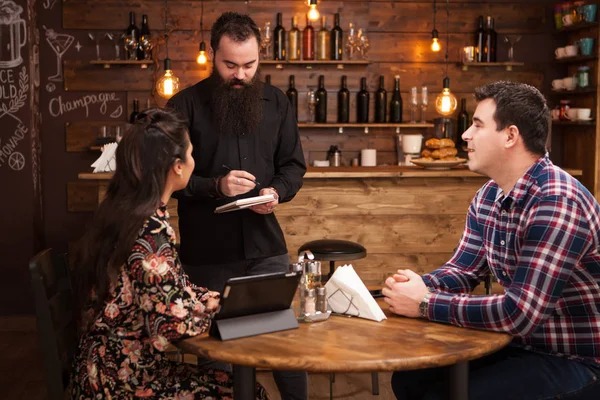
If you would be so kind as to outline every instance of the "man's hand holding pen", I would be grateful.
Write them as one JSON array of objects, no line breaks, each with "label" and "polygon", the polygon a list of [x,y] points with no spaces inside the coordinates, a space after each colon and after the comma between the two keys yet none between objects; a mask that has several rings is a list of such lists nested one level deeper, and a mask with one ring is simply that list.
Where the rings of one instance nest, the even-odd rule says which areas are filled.
[{"label": "man's hand holding pen", "polygon": [[245,171],[239,170],[231,170],[228,174],[220,178],[218,185],[222,194],[228,197],[232,197],[246,193],[252,190],[257,186],[256,179],[253,175]]}]

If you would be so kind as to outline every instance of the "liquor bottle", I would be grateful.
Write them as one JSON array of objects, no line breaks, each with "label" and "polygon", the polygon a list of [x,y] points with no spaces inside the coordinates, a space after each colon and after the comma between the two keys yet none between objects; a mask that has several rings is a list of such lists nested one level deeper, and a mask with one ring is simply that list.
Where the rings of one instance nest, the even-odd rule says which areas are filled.
[{"label": "liquor bottle", "polygon": [[494,28],[494,20],[491,16],[487,16],[486,22],[485,41],[485,46],[486,52],[484,61],[491,62],[496,62],[497,35],[497,34]]},{"label": "liquor bottle", "polygon": [[301,50],[302,42],[301,33],[298,27],[298,20],[295,15],[292,19],[292,28],[289,33],[289,47],[288,56],[290,60],[301,60]]},{"label": "liquor bottle", "polygon": [[337,121],[339,123],[349,123],[349,113],[350,93],[347,87],[347,76],[343,75],[341,79],[341,88],[338,93],[338,105],[337,116],[338,114]]},{"label": "liquor bottle", "polygon": [[[140,36],[140,32],[138,28],[135,24],[135,13],[130,11],[129,15],[130,19],[130,23],[126,30],[126,35],[135,37],[136,41],[136,43],[139,43]],[[137,57],[137,51],[136,53],[136,59]]]},{"label": "liquor bottle", "polygon": [[315,94],[316,101],[315,112],[315,122],[320,123],[326,123],[327,117],[327,92],[324,85],[324,76],[320,74],[319,79],[319,85],[317,90]]},{"label": "liquor bottle", "polygon": [[382,123],[386,122],[387,95],[384,85],[384,77],[380,76],[379,84],[379,88],[376,92],[375,97],[375,122]]},{"label": "liquor bottle", "polygon": [[271,76],[272,75],[269,74],[265,75],[265,83],[269,84],[270,86],[271,84]]},{"label": "liquor bottle", "polygon": [[390,104],[389,117],[389,122],[396,123],[402,123],[402,115],[403,109],[402,98],[400,92],[400,76],[396,74],[395,79],[394,90],[392,96]]},{"label": "liquor bottle", "polygon": [[324,16],[322,17],[321,28],[317,34],[317,50],[316,54],[317,60],[330,60],[330,43],[329,45],[330,37],[329,32],[326,27],[326,17]]},{"label": "liquor bottle", "polygon": [[458,121],[456,143],[456,147],[459,152],[466,151],[465,146],[466,148],[466,142],[462,138],[462,134],[469,128],[470,124],[469,115],[466,110],[466,99],[462,97],[461,102],[461,108],[460,112],[458,116]]},{"label": "liquor bottle", "polygon": [[367,123],[369,120],[369,93],[367,89],[367,85],[365,76],[361,80],[361,90],[357,94],[357,123]]},{"label": "liquor bottle", "polygon": [[306,26],[303,32],[302,48],[303,56],[303,60],[314,60],[315,57],[314,52],[314,43],[315,39],[314,34],[314,30],[311,25],[311,21],[310,21],[307,16],[306,21]]},{"label": "liquor bottle", "polygon": [[475,43],[474,41],[475,49],[475,60],[478,62],[483,62],[486,60],[485,51],[485,39],[484,20],[484,16],[478,16],[478,26],[477,30],[475,34]]},{"label": "liquor bottle", "polygon": [[134,124],[138,114],[139,116],[139,103],[138,99],[134,99],[133,102],[133,110],[130,115],[129,122],[132,124]]},{"label": "liquor bottle", "polygon": [[330,56],[331,60],[342,60],[343,52],[343,32],[340,26],[340,14],[336,13],[334,17],[334,26],[330,33]]},{"label": "liquor bottle", "polygon": [[[142,17],[142,24],[139,36],[140,38],[138,46],[138,52],[137,56],[138,60],[150,59],[151,54],[146,54],[143,47],[143,43],[150,41],[151,35],[148,24],[148,16],[144,14]],[[148,53],[151,51],[147,49]]]},{"label": "liquor bottle", "polygon": [[286,94],[290,102],[296,118],[297,121],[298,117],[298,93],[295,87],[295,77],[294,75],[290,75],[289,80],[289,87],[287,91],[286,90]]},{"label": "liquor bottle", "polygon": [[282,24],[282,13],[277,13],[277,24],[275,28],[273,33],[274,47],[274,60],[286,60],[286,47],[285,42],[286,36],[285,29]]}]

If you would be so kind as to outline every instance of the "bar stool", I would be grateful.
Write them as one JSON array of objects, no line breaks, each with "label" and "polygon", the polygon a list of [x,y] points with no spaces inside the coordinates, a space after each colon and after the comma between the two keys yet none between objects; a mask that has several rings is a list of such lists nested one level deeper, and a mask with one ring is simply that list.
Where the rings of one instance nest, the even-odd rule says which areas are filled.
[{"label": "bar stool", "polygon": [[[323,239],[308,242],[302,245],[298,250],[299,255],[305,251],[310,250],[314,256],[314,259],[320,261],[330,261],[330,268],[326,280],[330,279],[335,269],[335,261],[347,261],[365,258],[367,254],[366,248],[359,244],[351,241],[334,239]],[[372,395],[379,395],[378,372],[371,372],[372,384]],[[332,398],[333,384],[335,381],[335,373],[330,373],[330,399]]]},{"label": "bar stool", "polygon": [[367,254],[367,250],[361,245],[352,241],[332,239],[323,239],[321,240],[316,240],[305,243],[298,250],[298,254],[300,254],[304,251],[309,250],[313,253],[315,260],[322,261],[330,261],[330,268],[327,279],[331,277],[335,269],[335,261],[347,261],[365,258]]}]

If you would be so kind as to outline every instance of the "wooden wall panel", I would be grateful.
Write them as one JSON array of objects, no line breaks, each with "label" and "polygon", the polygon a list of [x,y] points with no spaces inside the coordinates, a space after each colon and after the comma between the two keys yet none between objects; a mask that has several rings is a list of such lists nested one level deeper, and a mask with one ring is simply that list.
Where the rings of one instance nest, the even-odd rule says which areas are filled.
[{"label": "wooden wall panel", "polygon": [[99,187],[97,183],[92,181],[76,181],[67,183],[67,210],[71,212],[91,212],[95,211],[98,205],[101,200],[98,195]]},{"label": "wooden wall panel", "polygon": [[69,152],[75,152],[90,151],[91,146],[95,145],[97,137],[99,136],[102,126],[107,126],[114,132],[114,126],[121,126],[124,130],[126,125],[122,122],[108,121],[97,122],[99,121],[78,121],[76,122],[68,122],[65,124],[66,144],[66,150]]}]

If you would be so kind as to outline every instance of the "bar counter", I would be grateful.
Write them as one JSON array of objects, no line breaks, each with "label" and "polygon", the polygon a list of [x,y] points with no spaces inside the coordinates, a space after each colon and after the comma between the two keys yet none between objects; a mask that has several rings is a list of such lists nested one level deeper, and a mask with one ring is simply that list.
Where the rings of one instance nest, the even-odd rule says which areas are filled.
[{"label": "bar counter", "polygon": [[[290,256],[295,260],[298,247],[309,241],[328,238],[350,240],[362,244],[367,250],[367,257],[351,262],[365,283],[372,286],[381,285],[387,276],[399,268],[410,268],[420,273],[431,271],[445,262],[451,255],[462,233],[468,206],[475,193],[488,179],[461,166],[446,170],[426,170],[420,167],[379,166],[375,167],[309,167],[301,190],[291,202],[279,205],[276,209],[276,215],[284,231]],[[69,193],[69,199],[82,199],[97,204],[103,197],[111,173],[80,173],[80,183],[87,187],[87,193]],[[176,200],[172,199],[169,204],[172,225],[177,230],[178,224]],[[582,175],[580,170],[566,170],[574,176]]]}]

